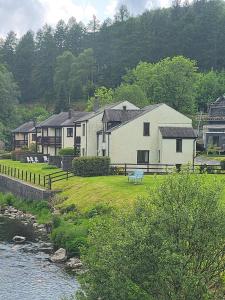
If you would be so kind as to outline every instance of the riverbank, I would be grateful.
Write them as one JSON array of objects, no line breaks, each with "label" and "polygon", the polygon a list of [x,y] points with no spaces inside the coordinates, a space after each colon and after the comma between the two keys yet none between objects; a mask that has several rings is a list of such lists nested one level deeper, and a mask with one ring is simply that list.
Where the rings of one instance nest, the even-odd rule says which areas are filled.
[{"label": "riverbank", "polygon": [[[49,262],[49,249],[52,253],[52,244],[43,240],[43,231],[41,233],[28,222],[29,220],[34,221],[34,217],[29,214],[26,215],[9,206],[0,217],[0,263],[1,267],[0,278],[0,284],[1,288],[0,295],[0,299],[15,300],[31,300],[29,299],[42,300],[44,299],[53,300],[70,299],[70,296],[74,295],[79,286],[75,278],[65,271],[63,265],[56,264]],[[12,240],[16,234],[26,237],[26,242],[21,244],[15,244]]]}]

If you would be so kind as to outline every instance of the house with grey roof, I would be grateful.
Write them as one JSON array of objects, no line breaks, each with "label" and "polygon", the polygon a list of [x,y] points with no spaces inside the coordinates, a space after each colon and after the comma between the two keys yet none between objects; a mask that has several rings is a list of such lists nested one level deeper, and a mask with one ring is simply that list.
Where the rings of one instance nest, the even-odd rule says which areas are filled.
[{"label": "house with grey roof", "polygon": [[[127,101],[120,102],[104,106],[105,107],[101,108],[82,117],[75,122],[75,128],[81,128],[81,137],[79,147],[81,156],[95,156],[99,155],[99,140],[98,138],[99,134],[103,129],[103,121],[102,121],[105,110],[115,110],[119,111],[124,110],[135,111],[140,109],[131,103]],[[78,149],[78,145],[74,145],[77,147]]]},{"label": "house with grey roof", "polygon": [[125,163],[130,164],[155,164],[159,163],[164,164],[183,164],[192,163],[195,155],[196,139],[196,134],[192,127],[192,120],[165,104],[156,104],[150,105],[142,109],[140,109],[127,101],[105,108],[100,111],[78,120],[76,124],[80,124],[82,130],[80,148],[81,146],[81,156],[109,156],[113,164]]},{"label": "house with grey roof", "polygon": [[69,148],[67,147],[74,148],[75,143],[79,144],[80,138],[80,131],[78,127],[76,133],[74,129],[74,122],[84,116],[88,114],[87,112],[83,112],[79,111],[69,110],[69,112],[62,112],[58,114],[53,115],[46,120],[40,123],[36,128],[39,133],[37,139],[37,150],[39,153],[48,154],[53,156],[58,155],[59,150],[62,148]]},{"label": "house with grey roof", "polygon": [[21,125],[17,128],[13,130],[12,131],[12,149],[14,150],[18,150],[24,148],[24,147],[28,148],[32,145],[30,144],[36,143],[36,134],[35,125],[34,121],[30,121]]}]

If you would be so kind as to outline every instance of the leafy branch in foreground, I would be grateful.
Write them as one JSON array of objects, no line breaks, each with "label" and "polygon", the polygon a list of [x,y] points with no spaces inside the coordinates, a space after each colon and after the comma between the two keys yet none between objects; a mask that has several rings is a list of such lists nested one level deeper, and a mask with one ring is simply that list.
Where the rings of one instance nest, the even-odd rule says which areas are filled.
[{"label": "leafy branch in foreground", "polygon": [[160,300],[171,299],[175,300],[210,299],[223,299],[223,284],[222,280],[225,264],[225,211],[220,202],[221,186],[215,183],[209,186],[206,175],[191,174],[186,171],[181,174],[175,174],[167,176],[159,187],[149,193],[149,199],[138,200],[133,210],[121,214],[115,218],[100,219],[93,225],[89,242],[90,246],[83,258],[87,265],[89,271],[81,278],[81,289],[77,297],[81,299],[134,300]]}]

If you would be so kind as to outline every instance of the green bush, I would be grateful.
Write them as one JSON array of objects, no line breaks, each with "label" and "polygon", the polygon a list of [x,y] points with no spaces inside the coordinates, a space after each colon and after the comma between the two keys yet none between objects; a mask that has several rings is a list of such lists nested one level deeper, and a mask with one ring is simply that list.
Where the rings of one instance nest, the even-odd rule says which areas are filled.
[{"label": "green bush", "polygon": [[62,148],[64,149],[60,149],[59,154],[59,155],[64,156],[68,156],[66,155],[70,156],[74,156],[74,148]]},{"label": "green bush", "polygon": [[75,175],[84,177],[97,176],[104,176],[109,175],[110,167],[110,158],[106,157],[78,157],[80,158],[75,158],[73,161],[73,171]]},{"label": "green bush", "polygon": [[81,225],[76,225],[72,223],[64,221],[61,221],[61,222],[58,227],[54,228],[51,235],[55,248],[59,248],[62,247],[66,249],[69,256],[79,256],[80,254],[80,248],[86,246],[87,246],[87,242],[88,228],[87,224],[85,222],[80,224]]},{"label": "green bush", "polygon": [[12,157],[11,153],[4,153],[0,155],[1,159],[11,159]]},{"label": "green bush", "polygon": [[221,169],[224,170],[225,170],[225,160],[222,160],[220,163]]}]

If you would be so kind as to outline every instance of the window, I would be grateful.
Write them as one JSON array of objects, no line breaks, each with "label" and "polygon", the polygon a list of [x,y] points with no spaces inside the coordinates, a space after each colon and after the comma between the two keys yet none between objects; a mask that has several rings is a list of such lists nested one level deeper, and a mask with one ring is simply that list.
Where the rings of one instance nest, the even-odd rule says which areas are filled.
[{"label": "window", "polygon": [[150,123],[145,122],[143,125],[143,135],[146,136],[150,136]]},{"label": "window", "polygon": [[24,134],[24,140],[26,140],[27,142],[28,138],[28,134],[26,134],[28,133]]},{"label": "window", "polygon": [[36,134],[32,134],[32,141],[36,141]]},{"label": "window", "polygon": [[85,124],[83,124],[82,127],[82,136],[85,136]]},{"label": "window", "polygon": [[73,128],[67,128],[67,137],[73,137]]},{"label": "window", "polygon": [[149,163],[149,151],[143,150],[138,150],[137,153],[137,163],[140,164]]},{"label": "window", "polygon": [[102,156],[105,157],[106,155],[106,150],[104,148],[102,151]]},{"label": "window", "polygon": [[176,152],[182,152],[182,139],[176,139]]},{"label": "window", "polygon": [[55,131],[55,136],[57,137],[61,137],[61,128],[56,128]]}]

